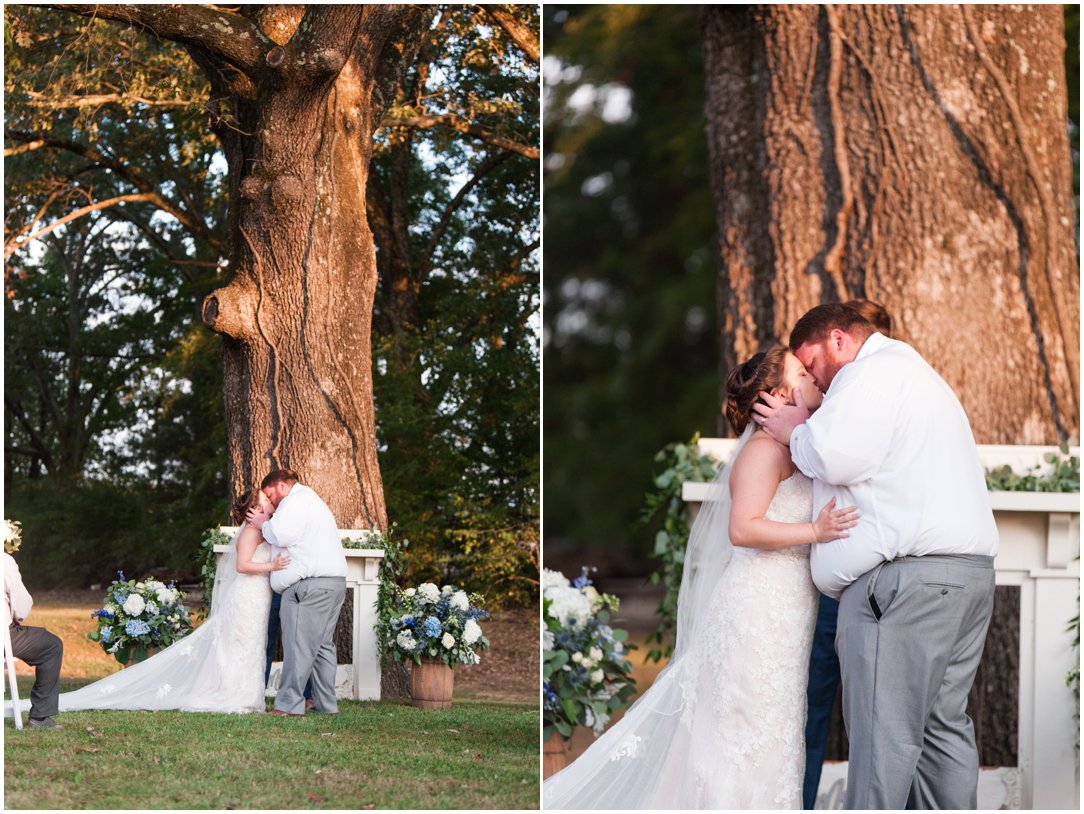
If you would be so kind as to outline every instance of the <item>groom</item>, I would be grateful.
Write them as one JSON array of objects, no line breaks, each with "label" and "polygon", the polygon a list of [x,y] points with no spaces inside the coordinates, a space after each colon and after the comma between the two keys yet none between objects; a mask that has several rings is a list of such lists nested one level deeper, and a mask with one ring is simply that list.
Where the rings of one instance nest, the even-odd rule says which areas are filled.
[{"label": "groom", "polygon": [[795,407],[765,393],[757,419],[775,439],[790,446],[793,462],[814,481],[814,506],[836,497],[837,505],[856,505],[862,518],[849,537],[812,547],[811,570],[818,589],[840,600],[836,646],[842,667],[844,715],[850,742],[847,809],[974,809],[977,804],[978,754],[966,703],[983,649],[992,608],[998,538],[975,442],[965,413],[952,390],[910,345],[886,337],[852,309],[838,303],[816,306],[796,323],[789,344],[826,396],[812,417],[799,397]]},{"label": "groom", "polygon": [[282,675],[272,715],[302,716],[305,712],[303,689],[311,675],[314,712],[333,714],[338,712],[335,690],[337,659],[333,636],[340,610],[345,598],[347,565],[341,546],[336,522],[330,510],[313,490],[299,483],[297,472],[280,468],[265,476],[260,489],[276,509],[271,517],[255,508],[249,511],[247,520],[261,530],[274,555],[282,548],[288,551],[292,561],[286,569],[271,572],[271,588],[282,595],[280,616],[282,625],[283,659]]}]

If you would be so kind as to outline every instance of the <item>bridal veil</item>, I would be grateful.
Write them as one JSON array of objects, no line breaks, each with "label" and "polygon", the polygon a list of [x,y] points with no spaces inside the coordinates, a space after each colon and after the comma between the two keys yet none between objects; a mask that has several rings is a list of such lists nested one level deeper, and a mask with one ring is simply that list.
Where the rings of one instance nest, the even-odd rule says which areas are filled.
[{"label": "bridal veil", "polygon": [[693,721],[700,659],[694,646],[707,618],[715,587],[732,559],[733,549],[728,533],[730,506],[729,480],[733,463],[755,429],[750,424],[726,466],[711,481],[708,497],[703,503],[691,529],[679,594],[675,646],[670,660],[649,689],[583,755],[543,784],[543,806],[547,809],[625,809],[694,807],[696,797],[695,782],[691,774],[696,748]]}]

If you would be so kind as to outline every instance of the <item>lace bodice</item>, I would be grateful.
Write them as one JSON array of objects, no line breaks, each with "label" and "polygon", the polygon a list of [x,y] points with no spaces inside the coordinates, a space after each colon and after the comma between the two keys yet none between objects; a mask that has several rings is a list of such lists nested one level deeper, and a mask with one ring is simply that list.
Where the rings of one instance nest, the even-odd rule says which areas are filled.
[{"label": "lace bodice", "polygon": [[765,514],[765,518],[773,521],[798,523],[812,521],[813,481],[797,469],[792,475],[780,482],[776,492]]}]

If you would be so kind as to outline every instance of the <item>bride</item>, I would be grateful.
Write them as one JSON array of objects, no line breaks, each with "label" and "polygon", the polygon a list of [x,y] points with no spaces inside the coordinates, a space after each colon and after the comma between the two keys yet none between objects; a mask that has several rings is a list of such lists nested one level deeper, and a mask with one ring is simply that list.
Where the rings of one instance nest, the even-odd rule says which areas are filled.
[{"label": "bride", "polygon": [[809,545],[844,537],[858,520],[853,507],[834,509],[834,498],[812,519],[812,482],[792,465],[788,449],[750,423],[752,406],[764,391],[793,402],[797,392],[811,409],[820,405],[822,395],[798,358],[781,346],[756,355],[728,373],[726,415],[742,437],[731,461],[716,477],[691,530],[679,596],[676,641],[670,662],[643,696],[577,760],[543,784],[544,809],[586,809],[691,808],[706,809],[801,808],[808,662],[818,603],[809,568]]},{"label": "bride", "polygon": [[280,555],[271,560],[270,551],[259,530],[244,522],[247,511],[255,506],[269,513],[275,509],[259,490],[249,491],[236,500],[232,508],[233,519],[243,525],[219,562],[212,610],[203,624],[187,636],[145,660],[73,692],[59,695],[59,712],[90,709],[171,710],[238,713],[265,711],[265,648],[271,595],[269,572],[287,567],[290,558]]}]

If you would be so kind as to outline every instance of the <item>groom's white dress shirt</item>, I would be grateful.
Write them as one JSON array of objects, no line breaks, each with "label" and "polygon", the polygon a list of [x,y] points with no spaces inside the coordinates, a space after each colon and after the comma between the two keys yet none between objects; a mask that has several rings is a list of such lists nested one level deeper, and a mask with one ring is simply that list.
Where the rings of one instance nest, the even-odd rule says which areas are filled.
[{"label": "groom's white dress shirt", "polygon": [[334,516],[321,498],[310,488],[298,483],[293,486],[288,494],[281,500],[272,517],[262,527],[264,539],[272,546],[272,558],[283,550],[290,556],[292,562],[284,569],[271,572],[270,579],[272,589],[279,594],[301,579],[313,577],[346,577],[347,566]]},{"label": "groom's white dress shirt", "polygon": [[843,366],[834,378],[819,409],[793,431],[790,442],[793,461],[803,473],[814,479],[814,514],[833,496],[837,507],[855,505],[862,515],[849,537],[811,546],[811,569],[814,582],[824,594],[837,598],[850,583],[883,561],[905,556],[960,554],[997,555],[998,538],[982,466],[966,414],[951,388],[910,345],[875,333],[866,340],[854,361]]}]

